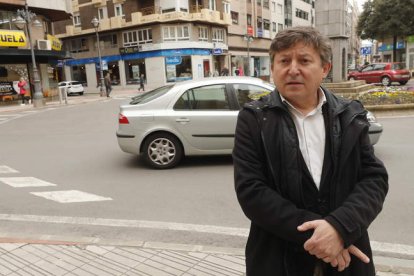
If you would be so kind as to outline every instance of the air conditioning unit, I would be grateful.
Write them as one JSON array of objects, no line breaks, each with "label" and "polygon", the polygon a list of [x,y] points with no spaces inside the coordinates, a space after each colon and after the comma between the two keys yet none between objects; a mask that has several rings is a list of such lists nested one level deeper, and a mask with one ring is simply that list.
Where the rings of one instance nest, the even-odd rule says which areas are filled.
[{"label": "air conditioning unit", "polygon": [[51,50],[51,42],[48,40],[37,40],[37,49],[42,50]]}]

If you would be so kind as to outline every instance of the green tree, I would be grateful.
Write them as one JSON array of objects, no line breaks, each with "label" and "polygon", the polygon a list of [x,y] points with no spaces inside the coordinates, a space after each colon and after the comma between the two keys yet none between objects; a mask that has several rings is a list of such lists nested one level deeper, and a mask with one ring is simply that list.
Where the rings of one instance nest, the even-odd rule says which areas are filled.
[{"label": "green tree", "polygon": [[396,61],[396,46],[398,37],[405,37],[414,34],[414,0],[369,0],[363,5],[363,10],[358,20],[357,29],[357,34],[363,39],[374,39],[378,40],[393,37],[393,61]]}]

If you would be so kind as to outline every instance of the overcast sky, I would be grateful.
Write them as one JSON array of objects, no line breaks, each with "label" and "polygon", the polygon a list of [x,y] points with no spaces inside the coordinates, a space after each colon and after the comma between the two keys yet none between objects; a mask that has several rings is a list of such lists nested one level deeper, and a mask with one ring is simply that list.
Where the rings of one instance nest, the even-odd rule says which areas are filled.
[{"label": "overcast sky", "polygon": [[363,6],[363,4],[367,1],[365,0],[357,0],[357,1],[359,7],[359,11],[362,12]]}]

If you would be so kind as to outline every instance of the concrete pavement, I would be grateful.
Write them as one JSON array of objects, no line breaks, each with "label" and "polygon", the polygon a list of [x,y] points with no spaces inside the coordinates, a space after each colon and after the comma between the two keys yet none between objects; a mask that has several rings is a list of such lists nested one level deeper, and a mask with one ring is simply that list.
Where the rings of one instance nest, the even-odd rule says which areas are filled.
[{"label": "concrete pavement", "polygon": [[[88,238],[83,239],[67,237],[42,237],[25,239],[8,237],[0,233],[0,275],[149,275],[153,276],[164,275],[229,275],[244,275],[244,248],[222,248],[197,245],[190,245],[161,243],[150,241],[134,241],[126,242],[99,240]],[[414,247],[386,247],[373,243],[374,259],[379,276],[401,275],[400,276],[414,275]],[[97,94],[86,94],[82,96],[74,96],[68,98],[67,104],[56,99],[47,102],[44,108],[55,108],[62,106],[109,100],[105,97],[101,97]],[[0,112],[4,112],[34,109],[32,105],[23,105],[16,104],[0,106]],[[114,90],[111,95],[112,98],[125,98],[138,94],[137,90]]]}]

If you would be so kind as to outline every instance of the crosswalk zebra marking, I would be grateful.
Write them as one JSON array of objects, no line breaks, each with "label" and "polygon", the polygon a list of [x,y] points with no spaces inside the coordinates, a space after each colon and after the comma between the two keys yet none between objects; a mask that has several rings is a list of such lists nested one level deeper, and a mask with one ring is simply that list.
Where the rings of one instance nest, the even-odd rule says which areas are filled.
[{"label": "crosswalk zebra marking", "polygon": [[31,194],[51,200],[61,203],[77,203],[82,202],[103,201],[112,200],[112,198],[108,197],[104,197],[93,194],[80,191],[76,190],[68,190],[66,191],[61,191],[39,192],[31,192]]},{"label": "crosswalk zebra marking", "polygon": [[57,185],[34,177],[2,177],[1,176],[0,181],[12,187],[18,188],[29,187],[36,187],[51,186],[55,186]]},{"label": "crosswalk zebra marking", "polygon": [[0,174],[16,173],[20,173],[18,171],[10,167],[4,165],[0,165]]}]

